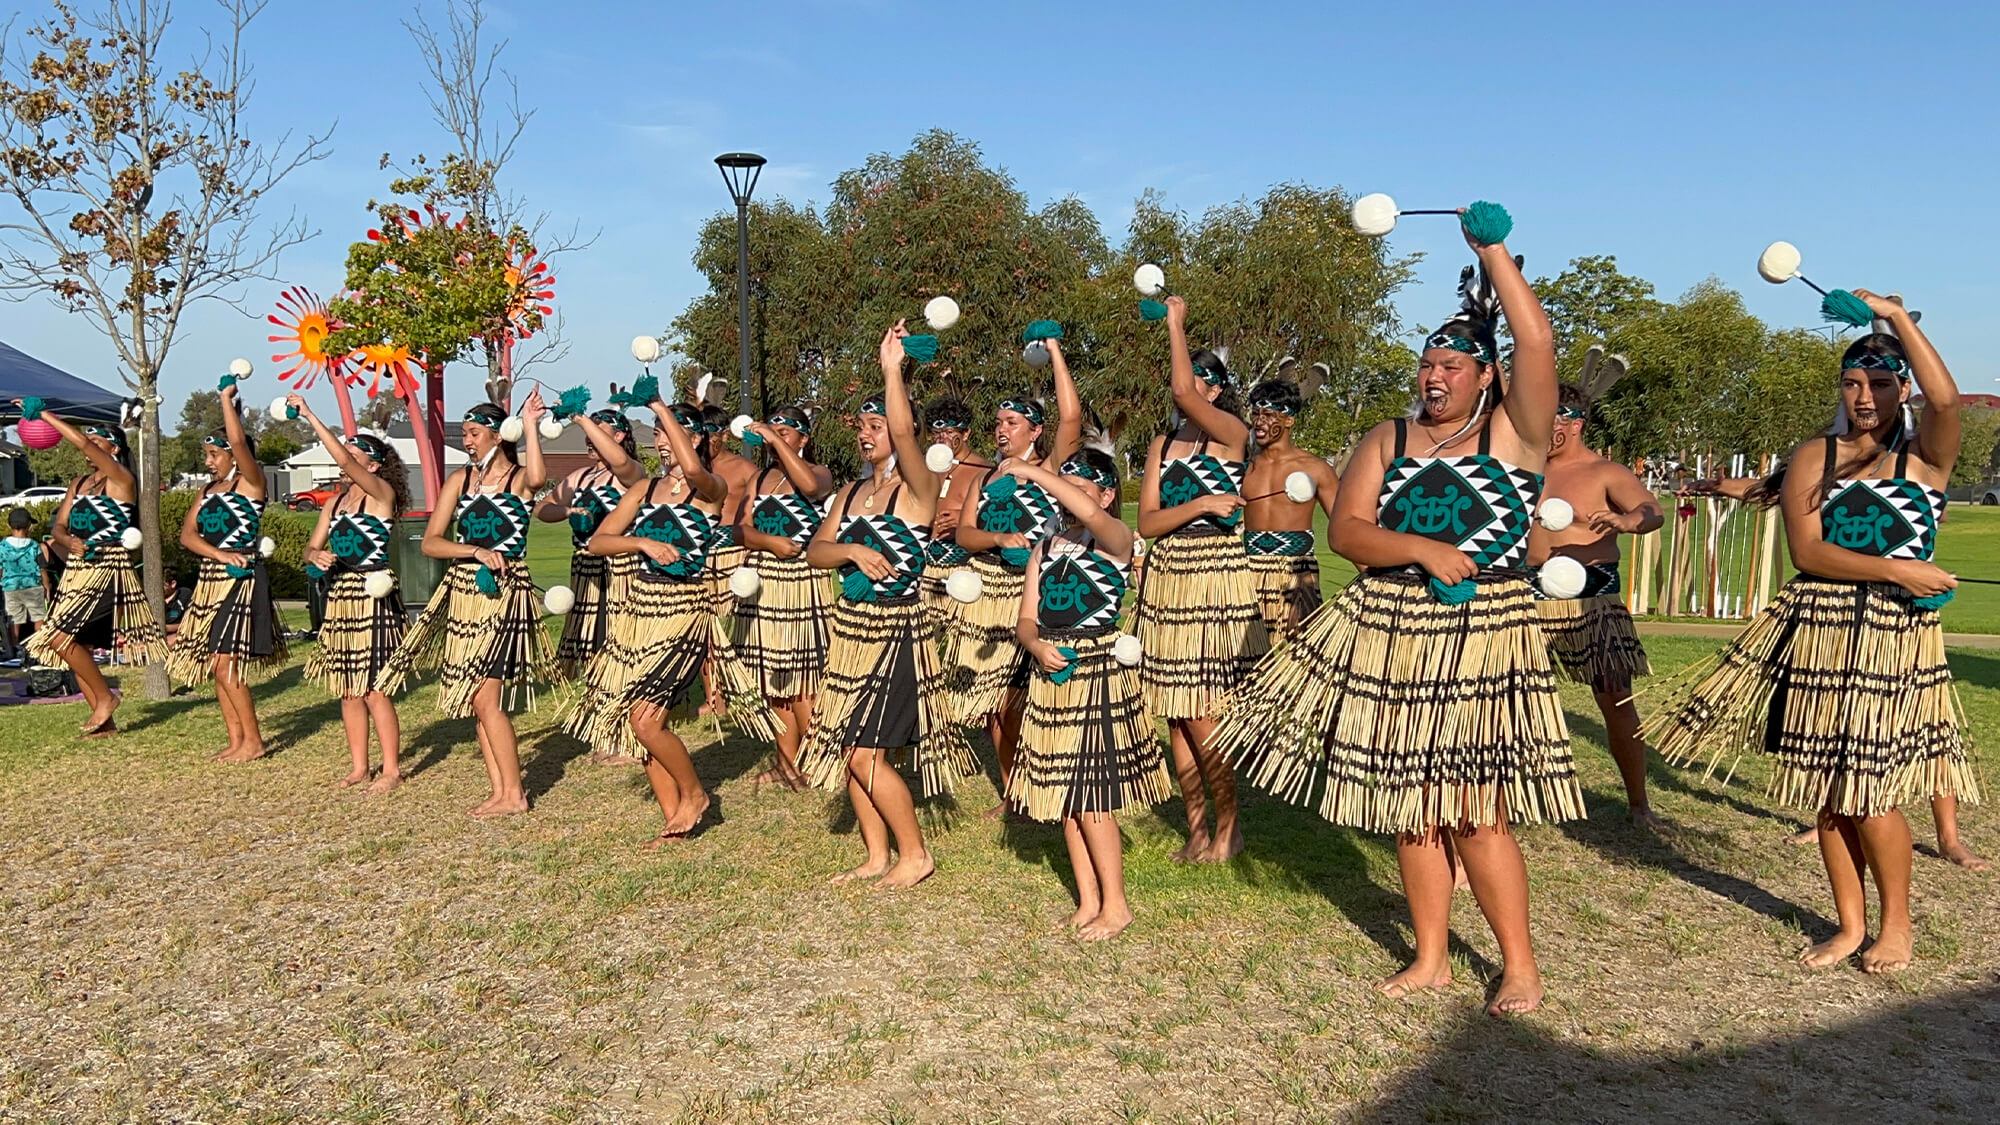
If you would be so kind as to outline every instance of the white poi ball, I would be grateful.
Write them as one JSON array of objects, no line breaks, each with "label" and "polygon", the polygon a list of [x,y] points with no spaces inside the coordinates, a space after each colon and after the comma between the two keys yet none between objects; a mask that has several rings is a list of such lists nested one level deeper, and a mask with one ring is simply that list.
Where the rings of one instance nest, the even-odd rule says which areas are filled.
[{"label": "white poi ball", "polygon": [[394,588],[395,582],[393,573],[386,569],[369,572],[364,580],[364,590],[370,598],[379,600],[388,596]]},{"label": "white poi ball", "polygon": [[270,417],[275,421],[283,422],[290,419],[290,409],[287,396],[281,395],[273,400],[268,409]]},{"label": "white poi ball", "polygon": [[1040,368],[1048,366],[1051,361],[1051,355],[1046,345],[1040,339],[1029,343],[1023,348],[1022,357],[1023,361],[1032,367]]},{"label": "white poi ball", "polygon": [[538,430],[541,437],[545,440],[553,440],[559,437],[563,431],[563,424],[552,416],[545,415],[538,424]]},{"label": "white poi ball", "polygon": [[983,583],[978,573],[968,568],[961,568],[951,572],[946,581],[946,589],[949,596],[962,603],[968,604],[978,601],[983,589]]},{"label": "white poi ball", "polygon": [[751,416],[747,414],[740,414],[731,419],[729,426],[730,433],[739,440],[743,438],[748,431],[748,427],[754,423]]},{"label": "white poi ball", "polygon": [[755,598],[761,590],[761,576],[757,570],[748,566],[741,566],[732,572],[728,581],[728,588],[735,597],[745,600]]},{"label": "white poi ball", "polygon": [[263,536],[258,540],[257,551],[259,556],[266,559],[272,558],[275,553],[276,547],[274,539],[268,536]]},{"label": "white poi ball", "polygon": [[1143,646],[1137,637],[1133,634],[1121,632],[1116,638],[1112,647],[1113,654],[1118,663],[1127,667],[1133,667],[1140,664],[1143,656]]},{"label": "white poi ball", "polygon": [[520,440],[525,432],[525,423],[518,415],[510,415],[503,419],[498,429],[498,434],[503,441],[512,442]]},{"label": "white poi ball", "polygon": [[232,360],[228,366],[229,374],[239,379],[245,378],[251,375],[253,371],[253,363],[246,358],[239,357]]},{"label": "white poi ball", "polygon": [[942,474],[950,471],[955,460],[955,455],[950,447],[942,443],[936,443],[927,448],[924,459],[926,466],[935,474]]},{"label": "white poi ball", "polygon": [[1285,494],[1292,502],[1305,503],[1310,501],[1316,496],[1316,487],[1310,475],[1302,471],[1294,471],[1285,478]]},{"label": "white poi ball", "polygon": [[1550,497],[1543,500],[1537,512],[1537,520],[1545,529],[1553,532],[1564,530],[1574,522],[1574,510],[1571,504],[1558,497]]},{"label": "white poi ball", "polygon": [[1147,551],[1147,542],[1142,538],[1134,537],[1132,554],[1135,562],[1143,559]]},{"label": "white poi ball", "polygon": [[1151,297],[1161,292],[1165,286],[1165,275],[1160,266],[1152,263],[1145,263],[1136,268],[1133,277],[1133,285],[1142,296]]},{"label": "white poi ball", "polygon": [[958,322],[962,314],[959,304],[949,296],[939,295],[928,301],[924,307],[924,319],[933,330],[942,331],[950,328]]},{"label": "white poi ball", "polygon": [[1554,599],[1572,599],[1578,597],[1586,587],[1586,572],[1582,564],[1567,556],[1553,556],[1540,567],[1539,584],[1542,591],[1547,597]]},{"label": "white poi ball", "polygon": [[1380,237],[1392,232],[1397,222],[1399,210],[1393,198],[1383,193],[1374,193],[1360,197],[1353,203],[1350,214],[1353,224],[1359,233],[1372,237]]},{"label": "white poi ball", "polygon": [[128,551],[140,549],[144,542],[144,534],[137,526],[127,528],[121,533],[120,543]]},{"label": "white poi ball", "polygon": [[661,353],[660,343],[657,338],[650,336],[637,336],[631,343],[630,349],[632,357],[642,364],[650,364],[658,360]]},{"label": "white poi ball", "polygon": [[569,586],[558,584],[550,587],[545,593],[543,601],[546,613],[559,616],[566,615],[574,606],[576,599],[574,591]]},{"label": "white poi ball", "polygon": [[1798,274],[1802,259],[1801,253],[1794,245],[1784,241],[1776,241],[1769,245],[1760,255],[1757,266],[1759,274],[1767,281],[1776,284],[1783,284]]}]

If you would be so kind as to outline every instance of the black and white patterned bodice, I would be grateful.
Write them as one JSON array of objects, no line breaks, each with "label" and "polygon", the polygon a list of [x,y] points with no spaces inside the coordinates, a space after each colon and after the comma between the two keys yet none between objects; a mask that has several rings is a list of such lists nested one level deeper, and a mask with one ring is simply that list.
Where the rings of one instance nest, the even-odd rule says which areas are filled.
[{"label": "black and white patterned bodice", "polygon": [[123,532],[134,523],[134,506],[105,494],[80,494],[73,497],[68,519],[68,532],[83,542],[87,555],[100,547],[119,545]]},{"label": "black and white patterned bodice", "polygon": [[1543,476],[1505,462],[1489,453],[1489,433],[1482,430],[1476,454],[1446,457],[1417,457],[1404,454],[1406,422],[1396,421],[1395,455],[1387,469],[1378,506],[1378,524],[1386,530],[1416,535],[1455,546],[1472,558],[1481,570],[1521,568],[1525,560],[1532,515],[1542,489]]},{"label": "black and white patterned bodice", "polygon": [[221,550],[242,551],[252,549],[259,539],[263,504],[233,490],[205,493],[196,513],[195,527],[198,537],[208,544]]},{"label": "black and white patterned bodice", "polygon": [[788,539],[803,547],[817,530],[823,519],[823,511],[807,497],[796,492],[772,493],[761,491],[762,479],[760,475],[759,484],[760,490],[751,511],[751,525],[759,534]]},{"label": "black and white patterned bodice", "polygon": [[609,477],[600,483],[582,485],[575,490],[571,498],[569,520],[573,549],[583,550],[606,515],[617,506],[623,492],[615,477]]},{"label": "black and white patterned bodice", "polygon": [[[1834,480],[1821,507],[1822,539],[1831,545],[1874,557],[1928,561],[1933,557],[1938,529],[1947,501],[1945,493],[1908,477],[1908,445],[1898,451],[1893,477]],[[1827,455],[1831,464],[1836,451],[1830,437]]]},{"label": "black and white patterned bodice", "polygon": [[[1172,508],[1193,502],[1205,496],[1240,494],[1246,467],[1243,461],[1222,461],[1207,451],[1211,439],[1204,437],[1197,449],[1188,455],[1162,460],[1160,481],[1160,503],[1162,508]],[[1233,532],[1241,522],[1241,509],[1223,517],[1202,517],[1185,525],[1172,534],[1209,534]]]},{"label": "black and white patterned bodice", "polygon": [[1039,573],[1037,587],[1037,627],[1044,632],[1090,635],[1100,635],[1116,628],[1129,579],[1130,564],[1117,562],[1096,551],[1094,544],[1060,538],[1049,541]]},{"label": "black and white patterned bodice", "polygon": [[672,563],[662,564],[641,555],[641,574],[672,581],[687,581],[700,578],[715,542],[719,521],[717,517],[698,508],[692,502],[654,503],[643,504],[628,533],[632,536],[666,543],[678,551],[679,555]]},{"label": "black and white patterned bodice", "polygon": [[887,496],[884,514],[854,514],[849,511],[855,489],[850,488],[844,498],[835,537],[837,543],[858,545],[879,552],[892,569],[885,579],[874,580],[851,564],[843,564],[839,569],[842,579],[842,596],[851,601],[888,601],[912,595],[925,569],[930,529],[927,525],[911,524],[893,512],[900,489],[898,484]]},{"label": "black and white patterned bodice", "polygon": [[387,523],[380,518],[362,511],[348,511],[335,517],[328,531],[327,549],[337,559],[337,569],[345,571],[370,571],[384,569],[389,565],[388,557],[392,533]]},{"label": "black and white patterned bodice", "polygon": [[978,492],[974,520],[979,530],[994,534],[1021,534],[1030,546],[1001,548],[982,553],[998,557],[1002,565],[1015,570],[1024,569],[1031,547],[1061,530],[1062,507],[1037,484],[1010,476],[998,476],[995,469]]},{"label": "black and white patterned bodice", "polygon": [[1271,556],[1300,557],[1313,555],[1315,547],[1314,533],[1309,530],[1261,530],[1246,532],[1244,536],[1246,554],[1253,556]]},{"label": "black and white patterned bodice", "polygon": [[[489,549],[509,558],[519,558],[525,553],[529,523],[528,502],[509,489],[489,493],[468,491],[459,498],[455,512],[455,522],[461,542]],[[513,478],[511,473],[508,480],[510,486]]]}]

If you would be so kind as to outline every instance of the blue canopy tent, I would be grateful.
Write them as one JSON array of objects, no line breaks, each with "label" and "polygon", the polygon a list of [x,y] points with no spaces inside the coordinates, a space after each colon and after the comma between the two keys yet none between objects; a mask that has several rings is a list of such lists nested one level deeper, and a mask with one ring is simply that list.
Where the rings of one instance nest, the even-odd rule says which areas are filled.
[{"label": "blue canopy tent", "polygon": [[75,377],[30,356],[4,343],[0,343],[0,414],[12,421],[18,413],[12,400],[32,396],[41,398],[48,407],[65,419],[119,422],[124,396]]}]

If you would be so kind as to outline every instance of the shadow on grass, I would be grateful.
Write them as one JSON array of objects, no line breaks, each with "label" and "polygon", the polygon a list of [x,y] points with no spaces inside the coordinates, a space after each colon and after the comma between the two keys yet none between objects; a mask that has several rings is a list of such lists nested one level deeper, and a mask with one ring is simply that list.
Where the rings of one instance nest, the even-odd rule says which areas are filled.
[{"label": "shadow on grass", "polygon": [[1773,1122],[1865,1121],[1936,1122],[1991,1120],[1991,1086],[2000,1076],[1992,1047],[2000,1025],[2000,986],[1990,984],[1841,1024],[1768,1040],[1711,1045],[1698,1041],[1662,1052],[1620,1052],[1556,1041],[1537,1026],[1536,1017],[1508,1022],[1470,1013],[1440,1031],[1426,1062],[1392,1078],[1383,1096],[1355,1119],[1385,1125],[1415,1122],[1695,1122],[1755,1120]]},{"label": "shadow on grass", "polygon": [[1947,651],[1947,660],[1954,678],[1962,684],[2000,690],[2000,655],[1992,652],[1954,649]]}]

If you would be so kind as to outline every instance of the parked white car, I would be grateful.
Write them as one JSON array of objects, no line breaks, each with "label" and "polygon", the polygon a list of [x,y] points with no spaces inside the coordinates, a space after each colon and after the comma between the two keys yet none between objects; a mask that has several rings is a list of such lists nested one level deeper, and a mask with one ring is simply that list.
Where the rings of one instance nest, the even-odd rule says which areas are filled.
[{"label": "parked white car", "polygon": [[0,511],[17,506],[28,506],[50,501],[60,501],[66,493],[66,488],[58,486],[35,486],[13,496],[0,498]]},{"label": "parked white car", "polygon": [[2000,485],[1989,485],[1980,487],[1973,492],[1972,503],[1984,506],[2000,505]]}]

